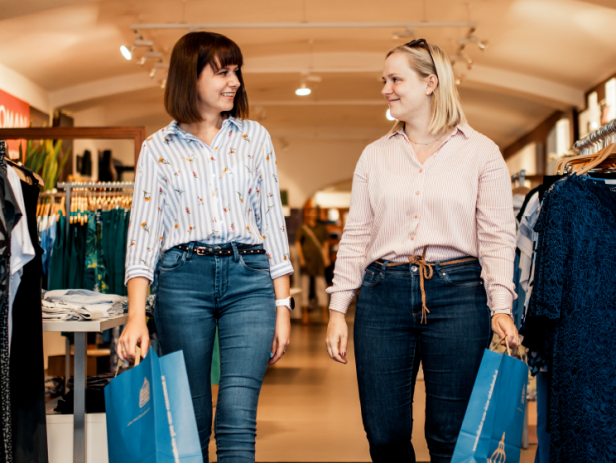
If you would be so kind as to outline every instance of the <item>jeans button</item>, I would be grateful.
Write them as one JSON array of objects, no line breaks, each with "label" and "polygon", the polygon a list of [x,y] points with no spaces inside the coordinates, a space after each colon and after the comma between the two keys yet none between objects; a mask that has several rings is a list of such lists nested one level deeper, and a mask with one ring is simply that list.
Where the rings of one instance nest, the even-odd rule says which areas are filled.
[{"label": "jeans button", "polygon": [[417,267],[413,266],[412,269],[413,272],[416,272],[417,271]]}]

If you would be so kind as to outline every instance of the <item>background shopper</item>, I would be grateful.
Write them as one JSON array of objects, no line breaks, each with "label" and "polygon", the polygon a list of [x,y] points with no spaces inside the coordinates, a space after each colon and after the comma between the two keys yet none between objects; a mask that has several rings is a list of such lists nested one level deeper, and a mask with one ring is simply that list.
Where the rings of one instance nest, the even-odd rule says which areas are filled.
[{"label": "background shopper", "polygon": [[[325,269],[330,265],[329,254],[329,233],[325,225],[319,221],[320,208],[311,208],[307,211],[305,223],[299,229],[296,236],[296,247],[299,257],[301,269],[302,307],[303,323],[309,322],[308,311],[312,301],[316,300],[316,306],[323,308],[324,321],[328,321],[328,297],[326,290]],[[312,290],[314,287],[314,299],[311,300]]]},{"label": "background shopper", "polygon": [[118,354],[122,360],[132,360],[137,343],[147,350],[149,342],[145,319],[146,293],[160,254],[158,288],[155,320],[163,354],[183,350],[204,458],[207,463],[212,419],[210,371],[216,324],[219,328],[221,371],[215,426],[218,462],[254,462],[257,402],[266,368],[280,359],[289,343],[290,323],[289,275],[292,269],[288,256],[288,244],[277,178],[276,160],[269,133],[258,123],[244,119],[248,113],[248,104],[241,73],[242,55],[236,44],[222,35],[195,31],[182,37],[173,48],[165,94],[165,107],[175,121],[146,140],[141,151],[135,185],[126,267],[129,301],[129,320],[118,344]]},{"label": "background shopper", "polygon": [[373,462],[415,462],[415,454],[411,443],[413,391],[419,364],[423,366],[426,391],[426,436],[432,462],[450,462],[482,356],[494,331],[500,336],[507,336],[511,346],[519,346],[518,333],[510,316],[515,290],[512,280],[515,245],[515,232],[509,172],[496,144],[466,124],[450,63],[443,50],[420,39],[390,51],[385,62],[382,94],[389,102],[391,114],[398,120],[389,134],[365,148],[354,173],[350,213],[339,249],[331,300],[327,344],[331,358],[346,364],[347,328],[344,315],[357,289],[361,288],[354,325],[355,351],[362,415]]}]

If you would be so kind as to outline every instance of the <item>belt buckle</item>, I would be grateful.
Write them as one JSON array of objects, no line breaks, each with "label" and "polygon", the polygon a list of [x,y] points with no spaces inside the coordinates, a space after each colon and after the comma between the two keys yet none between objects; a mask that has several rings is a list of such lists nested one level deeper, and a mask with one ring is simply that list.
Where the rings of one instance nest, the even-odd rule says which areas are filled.
[{"label": "belt buckle", "polygon": [[200,247],[195,250],[197,254],[197,255],[202,256],[206,255],[207,249],[208,248]]}]

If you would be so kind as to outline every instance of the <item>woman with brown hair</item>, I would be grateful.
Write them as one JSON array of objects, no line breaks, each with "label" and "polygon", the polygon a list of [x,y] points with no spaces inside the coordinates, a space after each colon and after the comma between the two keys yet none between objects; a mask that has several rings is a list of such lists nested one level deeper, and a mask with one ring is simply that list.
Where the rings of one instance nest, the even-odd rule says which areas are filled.
[{"label": "woman with brown hair", "polygon": [[509,172],[496,144],[467,125],[459,100],[451,64],[444,51],[422,39],[393,49],[386,57],[382,93],[397,121],[389,134],[366,147],[354,173],[351,206],[337,258],[331,301],[327,345],[331,358],[345,364],[348,334],[344,315],[357,289],[361,287],[354,324],[354,343],[362,416],[373,462],[415,462],[415,455],[411,441],[413,392],[420,362],[423,368],[426,392],[426,437],[432,462],[450,462],[483,354],[494,331],[502,338],[507,337],[511,346],[520,346],[518,334],[510,314],[516,291],[512,281],[516,240]]},{"label": "woman with brown hair", "polygon": [[243,58],[237,44],[222,35],[205,32],[192,32],[181,38],[173,48],[165,93],[165,108],[175,120],[147,139],[142,148],[136,176],[126,264],[126,277],[129,299],[129,320],[118,343],[118,355],[123,360],[132,360],[138,343],[146,353],[149,343],[145,314],[146,293],[155,271],[159,272],[155,320],[163,354],[183,350],[204,459],[207,463],[212,419],[210,372],[215,331],[218,326],[220,344],[221,376],[214,429],[219,462],[254,462],[257,403],[266,368],[280,359],[289,343],[291,298],[288,277],[293,271],[289,258],[288,243],[279,190],[275,155],[270,135],[259,123],[247,119],[248,103],[241,72]]}]

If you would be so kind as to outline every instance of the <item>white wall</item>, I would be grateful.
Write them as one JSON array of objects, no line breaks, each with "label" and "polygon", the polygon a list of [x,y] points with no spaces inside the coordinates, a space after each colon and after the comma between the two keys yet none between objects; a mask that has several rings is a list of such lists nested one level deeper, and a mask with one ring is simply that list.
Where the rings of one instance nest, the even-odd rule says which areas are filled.
[{"label": "white wall", "polygon": [[[274,147],[276,151],[281,189],[286,189],[289,193],[289,205],[293,208],[301,208],[308,199],[316,192],[332,185],[352,178],[358,160],[367,143],[361,140],[331,140],[289,139],[283,144],[274,138]],[[284,150],[283,145],[289,145]]]},{"label": "white wall", "polygon": [[[134,142],[131,140],[101,140],[74,140],[74,158],[78,155],[83,155],[84,150],[89,149],[92,154],[92,175],[94,179],[98,178],[98,164],[97,160],[98,152],[109,149],[112,150],[113,158],[119,160],[125,165],[134,165]],[[72,114],[75,127],[102,127],[116,125],[108,121],[104,107],[98,106],[81,111],[77,111]],[[128,173],[124,175],[124,181],[132,181],[132,176]]]}]

